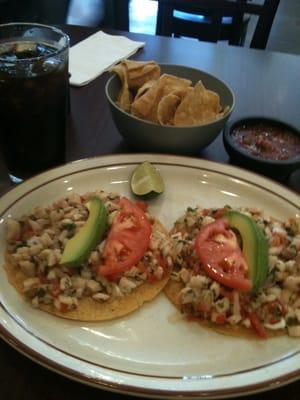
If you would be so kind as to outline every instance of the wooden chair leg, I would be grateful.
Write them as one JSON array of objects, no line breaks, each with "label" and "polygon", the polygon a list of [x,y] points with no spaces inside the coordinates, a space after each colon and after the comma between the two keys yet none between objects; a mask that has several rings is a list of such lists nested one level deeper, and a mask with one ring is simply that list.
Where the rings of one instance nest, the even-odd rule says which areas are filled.
[{"label": "wooden chair leg", "polygon": [[129,0],[104,0],[105,25],[105,26],[113,29],[117,29],[127,31],[129,31]]},{"label": "wooden chair leg", "polygon": [[[168,36],[172,36],[172,16],[173,12],[171,8],[167,5],[160,2],[158,2],[157,20],[156,23],[156,34],[159,35]],[[164,24],[163,21],[168,21]]]},{"label": "wooden chair leg", "polygon": [[230,38],[229,39],[228,43],[231,45],[242,46],[241,41],[242,34],[243,28],[244,13],[238,13],[232,17],[232,33]]},{"label": "wooden chair leg", "polygon": [[265,8],[264,15],[260,17],[255,30],[253,37],[251,41],[250,47],[253,48],[265,49],[267,44],[272,25],[274,20],[280,0],[265,0],[265,5],[264,3]]}]

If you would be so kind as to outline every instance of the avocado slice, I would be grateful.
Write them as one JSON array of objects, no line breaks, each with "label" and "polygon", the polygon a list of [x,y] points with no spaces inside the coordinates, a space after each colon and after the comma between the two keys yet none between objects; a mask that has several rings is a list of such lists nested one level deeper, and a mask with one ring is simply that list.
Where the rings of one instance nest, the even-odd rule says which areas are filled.
[{"label": "avocado slice", "polygon": [[92,197],[85,205],[89,211],[88,219],[75,236],[68,241],[63,252],[60,264],[66,266],[77,267],[87,260],[91,252],[101,240],[107,228],[107,211],[103,202],[97,197]]},{"label": "avocado slice", "polygon": [[255,292],[260,288],[267,278],[268,270],[268,242],[262,229],[258,226],[254,220],[246,215],[236,211],[229,211],[223,216],[228,219],[230,227],[235,229],[240,233],[242,240],[242,251],[249,269],[249,277],[252,282],[252,291]]}]

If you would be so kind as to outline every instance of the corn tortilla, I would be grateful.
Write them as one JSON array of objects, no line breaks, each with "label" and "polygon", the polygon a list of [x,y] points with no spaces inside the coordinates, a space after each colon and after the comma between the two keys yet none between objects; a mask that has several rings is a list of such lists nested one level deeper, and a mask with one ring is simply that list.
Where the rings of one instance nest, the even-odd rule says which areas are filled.
[{"label": "corn tortilla", "polygon": [[[65,312],[61,312],[52,305],[44,304],[39,304],[39,309],[56,316],[71,320],[97,322],[98,321],[105,321],[124,316],[140,308],[144,303],[152,300],[161,292],[168,281],[170,276],[170,270],[168,270],[167,274],[162,280],[152,283],[146,282],[139,286],[127,295],[103,302],[96,301],[90,297],[84,297],[80,299],[78,307],[74,310],[70,310]],[[12,258],[7,252],[6,257],[6,263],[5,268],[9,282],[26,301],[26,298],[23,293],[23,281],[28,278],[12,261]],[[152,225],[153,230],[166,231],[161,223],[157,221]]]},{"label": "corn tortilla", "polygon": [[[190,320],[195,321],[202,327],[207,329],[211,329],[218,333],[229,336],[241,337],[249,339],[258,339],[258,337],[254,330],[241,326],[225,324],[227,325],[219,325],[215,324],[210,321],[194,317],[191,317]],[[179,299],[180,290],[185,286],[180,282],[175,281],[170,279],[164,289],[164,293],[173,305],[181,312],[181,307]],[[269,337],[274,337],[282,336],[286,333],[284,330],[280,330],[274,331],[269,329],[265,329]]]},{"label": "corn tortilla", "polygon": [[[258,339],[259,335],[252,326],[248,327],[240,323],[231,324],[229,320],[224,323],[218,324],[212,321],[209,317],[189,311],[189,307],[184,305],[180,296],[184,295],[184,289],[187,285],[180,279],[173,279],[172,276],[164,289],[165,294],[171,302],[182,314],[186,316],[187,320],[196,321],[203,327],[214,330],[216,332],[226,335],[246,338],[249,339]],[[204,209],[200,207],[193,208],[188,208],[183,216],[175,222],[173,229],[169,232],[171,236],[181,233],[180,240],[185,239],[189,236],[187,248],[179,250],[180,259],[176,256],[176,245],[174,245],[174,271],[175,275],[182,268],[189,269],[189,259],[193,256],[192,249],[189,248],[195,236],[201,227],[202,222],[207,214],[209,219],[213,217],[210,211],[217,211],[217,209]],[[277,328],[271,329],[268,327],[264,326],[265,334],[269,338],[287,335],[293,336],[288,332],[288,327],[284,328]],[[297,270],[300,271],[300,255],[294,258],[295,264],[293,268],[294,272],[290,271],[288,276],[297,276]],[[276,223],[281,225],[283,230],[284,223],[269,217],[267,224],[267,228]],[[256,211],[256,218],[263,218],[263,211]],[[291,222],[295,219],[291,218],[285,223]],[[273,236],[268,239],[271,243]],[[275,288],[277,283],[272,282]],[[285,308],[288,306],[283,303]],[[245,210],[249,212],[250,208]],[[241,211],[246,212],[242,208]],[[205,211],[204,215],[201,211]]]}]

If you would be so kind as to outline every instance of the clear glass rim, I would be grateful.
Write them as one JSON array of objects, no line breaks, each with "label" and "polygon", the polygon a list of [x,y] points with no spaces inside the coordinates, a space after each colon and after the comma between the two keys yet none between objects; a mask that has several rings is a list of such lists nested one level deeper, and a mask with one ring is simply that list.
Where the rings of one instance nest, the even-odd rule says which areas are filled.
[{"label": "clear glass rim", "polygon": [[[51,58],[58,55],[63,52],[68,48],[69,48],[70,43],[70,39],[69,35],[57,27],[43,24],[26,22],[9,22],[11,23],[0,24],[0,30],[3,28],[15,27],[19,26],[24,27],[34,27],[46,29],[50,31],[52,31],[60,35],[61,35],[61,37],[65,39],[65,43],[62,47],[61,49],[55,49],[55,51],[51,54],[34,57],[30,58],[14,60],[14,64],[22,62],[29,62],[36,61],[44,59]],[[0,56],[0,62],[3,61],[8,62],[4,58]]]}]

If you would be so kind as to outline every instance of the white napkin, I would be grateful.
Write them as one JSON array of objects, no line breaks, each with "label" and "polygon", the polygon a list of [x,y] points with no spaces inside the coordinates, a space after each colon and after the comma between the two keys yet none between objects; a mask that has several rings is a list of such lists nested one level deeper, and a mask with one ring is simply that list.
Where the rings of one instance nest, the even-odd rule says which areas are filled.
[{"label": "white napkin", "polygon": [[134,53],[140,48],[144,46],[144,42],[133,41],[123,36],[118,36],[106,34],[101,30],[70,48],[69,61],[69,70],[71,74],[70,81],[71,85],[80,86],[85,85],[100,75],[121,60],[127,58]]}]

